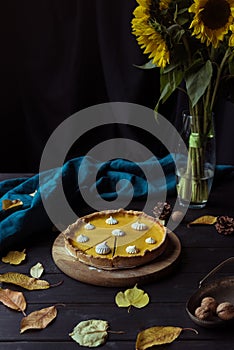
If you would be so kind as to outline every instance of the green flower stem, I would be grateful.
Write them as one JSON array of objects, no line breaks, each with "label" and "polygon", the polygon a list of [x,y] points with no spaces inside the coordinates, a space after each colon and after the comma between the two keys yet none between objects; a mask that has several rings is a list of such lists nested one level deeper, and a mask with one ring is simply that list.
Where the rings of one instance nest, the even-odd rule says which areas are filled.
[{"label": "green flower stem", "polygon": [[[204,95],[194,107],[190,106],[190,115],[192,116],[191,133],[199,134],[199,145],[189,145],[188,150],[188,154],[187,167],[184,175],[180,180],[178,187],[178,192],[181,199],[195,203],[201,203],[208,199],[209,189],[204,166],[205,158],[205,153],[207,138],[211,136],[213,132],[212,125],[212,113],[217,92],[223,68],[231,52],[227,50],[217,70],[217,74],[214,85],[213,92],[212,91],[212,84],[209,85]],[[214,50],[210,52],[211,61],[213,58],[215,53]]]},{"label": "green flower stem", "polygon": [[205,157],[207,137],[209,137],[209,129],[212,124],[212,114],[208,112],[210,112],[209,106],[206,108],[206,101],[209,101],[210,92],[211,90],[207,88],[207,95],[202,99],[192,108],[190,108],[191,122],[191,131],[190,142],[188,148],[188,154],[186,170],[182,176],[179,182],[178,187],[178,193],[181,199],[187,202],[191,201],[193,203],[201,203],[207,201],[209,192],[209,186],[208,179],[206,179],[206,171],[204,166],[205,162]]},{"label": "green flower stem", "polygon": [[230,56],[231,52],[230,48],[228,48],[224,55],[224,56],[219,67],[218,66],[217,77],[215,83],[214,89],[211,101],[210,108],[212,111],[213,109],[217,92],[219,85],[220,80],[222,71],[228,57]]}]

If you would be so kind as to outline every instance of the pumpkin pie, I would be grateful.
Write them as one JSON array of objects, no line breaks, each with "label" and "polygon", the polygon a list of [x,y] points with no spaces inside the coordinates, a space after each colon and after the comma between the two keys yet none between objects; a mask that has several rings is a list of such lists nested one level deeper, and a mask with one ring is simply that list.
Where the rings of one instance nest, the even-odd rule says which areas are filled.
[{"label": "pumpkin pie", "polygon": [[147,263],[153,260],[159,256],[165,251],[167,243],[167,237],[166,228],[157,220],[141,211],[125,210],[121,208],[117,210],[108,210],[96,212],[82,217],[68,227],[63,233],[66,250],[73,256],[83,263],[94,267],[108,270],[115,269],[133,268]]}]

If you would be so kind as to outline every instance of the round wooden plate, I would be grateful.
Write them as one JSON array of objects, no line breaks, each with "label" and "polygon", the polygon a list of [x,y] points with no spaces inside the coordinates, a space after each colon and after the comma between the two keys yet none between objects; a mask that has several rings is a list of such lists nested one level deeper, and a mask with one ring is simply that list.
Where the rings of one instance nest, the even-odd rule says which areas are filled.
[{"label": "round wooden plate", "polygon": [[151,282],[164,276],[171,271],[181,252],[181,245],[178,237],[173,232],[169,232],[168,235],[169,242],[166,251],[160,256],[151,262],[145,265],[129,269],[113,270],[109,271],[95,268],[80,262],[68,253],[64,245],[64,240],[62,232],[55,240],[52,249],[52,256],[55,263],[60,270],[70,277],[79,281],[82,282],[94,285],[110,287],[121,287],[132,286],[138,283],[144,284]]}]

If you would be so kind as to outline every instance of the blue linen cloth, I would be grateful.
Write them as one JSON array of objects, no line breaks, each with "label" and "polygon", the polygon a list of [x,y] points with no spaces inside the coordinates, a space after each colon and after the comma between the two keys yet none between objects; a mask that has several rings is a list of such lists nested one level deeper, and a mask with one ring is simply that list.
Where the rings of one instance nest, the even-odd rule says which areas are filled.
[{"label": "blue linen cloth", "polygon": [[[89,157],[85,157],[85,163],[83,157],[78,157],[68,161],[60,168],[48,170],[45,173],[47,181],[43,184],[43,189],[48,197],[53,196],[62,170],[62,180],[68,203],[73,207],[79,210],[79,207],[85,206],[85,202],[80,192],[80,186],[87,186],[87,181],[91,173],[95,171],[96,177],[96,181],[88,185],[90,193],[96,188],[101,197],[106,200],[110,201],[116,199],[116,183],[121,180],[126,179],[131,182],[133,189],[133,200],[146,200],[148,193],[149,185],[143,171],[145,170],[149,172],[155,170],[155,159],[149,159],[143,163],[138,164],[122,159],[117,159],[106,162],[102,164]],[[36,235],[48,234],[52,230],[53,224],[48,216],[43,204],[40,193],[39,173],[29,178],[18,178],[0,181],[0,252],[14,244],[25,242],[25,240]],[[157,162],[156,167],[161,167],[164,173],[164,182],[158,175],[149,190],[157,195],[162,191],[167,191],[167,196],[174,196],[176,192],[175,166],[172,157],[169,155]],[[20,207],[5,210],[2,209],[2,201],[5,199],[20,199],[24,204]],[[224,175],[234,171],[234,166],[217,166],[215,178],[217,182]],[[122,196],[128,197],[130,195],[128,186],[122,190]],[[78,183],[78,170],[81,175]],[[36,191],[35,196],[31,195]]]}]

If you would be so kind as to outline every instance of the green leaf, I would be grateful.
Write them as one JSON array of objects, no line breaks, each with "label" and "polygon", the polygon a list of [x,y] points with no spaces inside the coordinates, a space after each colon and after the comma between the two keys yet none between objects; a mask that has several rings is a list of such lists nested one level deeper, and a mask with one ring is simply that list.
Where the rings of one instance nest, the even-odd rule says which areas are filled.
[{"label": "green leaf", "polygon": [[197,61],[191,66],[190,67],[185,74],[186,87],[188,95],[191,101],[193,107],[195,106],[209,85],[212,77],[213,70],[211,61],[209,60],[204,64],[200,65],[201,60]]},{"label": "green leaf", "polygon": [[149,297],[147,293],[146,293],[142,290],[137,288],[137,286],[136,284],[133,288],[129,289],[128,289],[124,292],[120,292],[116,294],[115,300],[116,304],[120,307],[126,307],[133,306],[137,308],[141,308],[145,306],[149,303]]},{"label": "green leaf", "polygon": [[37,264],[32,267],[31,267],[30,271],[30,275],[35,278],[37,279],[41,277],[41,276],[44,271],[43,265],[39,262]]},{"label": "green leaf", "polygon": [[90,320],[82,321],[76,325],[76,326],[73,330],[73,332],[69,334],[73,340],[77,342],[79,345],[89,347],[96,347],[104,343],[105,343],[108,334],[107,332],[108,326],[109,328],[107,321],[103,320],[100,320],[92,319]]},{"label": "green leaf", "polygon": [[134,67],[135,67],[146,70],[149,69],[158,68],[153,62],[153,60],[150,60],[150,61],[146,63],[143,65],[135,65],[134,63]]},{"label": "green leaf", "polygon": [[165,73],[161,73],[160,78],[160,84],[161,94],[156,107],[156,112],[157,110],[160,102],[164,103],[178,87],[181,83],[183,79],[184,75],[184,74],[181,70],[176,68],[172,69],[171,71],[169,67]]},{"label": "green leaf", "polygon": [[181,26],[177,24],[174,24],[167,28],[168,33],[172,38],[173,36],[173,41],[174,45],[175,43],[179,43],[181,40],[181,39],[185,33],[185,30],[180,28],[182,27]]}]

